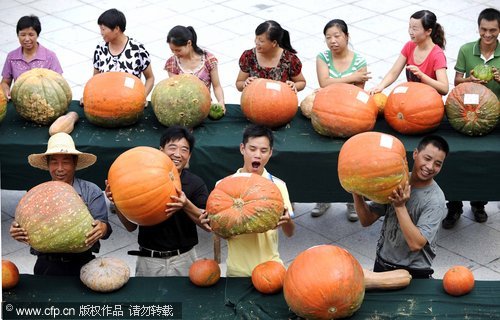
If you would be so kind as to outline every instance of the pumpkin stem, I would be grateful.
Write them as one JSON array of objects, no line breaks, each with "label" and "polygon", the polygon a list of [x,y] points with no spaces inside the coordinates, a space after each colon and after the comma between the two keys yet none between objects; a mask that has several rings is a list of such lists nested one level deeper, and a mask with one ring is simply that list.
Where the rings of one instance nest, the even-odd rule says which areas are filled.
[{"label": "pumpkin stem", "polygon": [[234,199],[233,203],[233,207],[239,210],[242,209],[245,203],[242,198],[236,198],[238,199]]}]

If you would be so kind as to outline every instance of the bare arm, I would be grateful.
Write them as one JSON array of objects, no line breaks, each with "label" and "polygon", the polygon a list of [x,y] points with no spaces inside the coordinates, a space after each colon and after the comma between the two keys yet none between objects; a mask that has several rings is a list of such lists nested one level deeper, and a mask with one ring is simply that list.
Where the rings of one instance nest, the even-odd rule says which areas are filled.
[{"label": "bare arm", "polygon": [[352,74],[348,76],[340,78],[331,78],[329,74],[329,69],[327,64],[321,59],[317,57],[316,62],[317,75],[320,86],[322,88],[334,83],[346,83],[353,84],[363,89],[364,90],[365,82],[372,78],[367,70],[366,66],[358,70]]},{"label": "bare arm", "polygon": [[405,67],[406,63],[406,57],[405,57],[401,54],[400,54],[396,61],[380,83],[375,87],[370,90],[370,93],[373,94],[380,92],[387,87],[393,83],[398,77],[402,71]]},{"label": "bare arm", "polygon": [[240,92],[243,91],[244,87],[250,83],[256,77],[249,77],[249,73],[246,73],[240,70],[237,77],[236,83],[236,87]]},{"label": "bare arm", "polygon": [[370,210],[368,205],[365,201],[362,196],[357,194],[353,194],[354,205],[360,222],[363,227],[367,227],[371,225],[380,218],[380,216]]},{"label": "bare arm", "polygon": [[2,78],[1,84],[2,88],[3,91],[5,96],[8,100],[11,98],[10,95],[10,88],[12,83],[12,79]]},{"label": "bare arm", "polygon": [[[134,223],[130,221],[121,213],[117,207],[115,207],[116,213],[119,219],[127,231],[131,232],[137,229],[137,225]],[[110,202],[114,203],[113,200],[112,194],[107,180],[105,180],[105,192],[106,196]]]},{"label": "bare arm", "polygon": [[462,83],[471,82],[482,84],[486,84],[487,82],[483,80],[480,80],[474,77],[472,73],[471,74],[469,77],[464,77],[465,73],[457,72],[456,71],[454,81],[454,85],[457,86]]},{"label": "bare arm", "polygon": [[146,97],[147,97],[153,88],[155,80],[151,65],[151,63],[144,71],[143,73],[145,77],[145,85]]},{"label": "bare arm", "polygon": [[225,109],[224,94],[223,89],[221,85],[217,66],[212,69],[210,73],[212,85],[214,92],[214,94],[219,104],[221,104],[225,113]]},{"label": "bare arm", "polygon": [[306,81],[305,78],[301,72],[300,74],[296,76],[291,78],[292,82],[293,80],[293,85],[292,89],[295,89],[297,92],[302,90],[304,89],[306,85]]},{"label": "bare arm", "polygon": [[418,67],[413,65],[408,65],[410,66],[405,67],[422,81],[421,82],[431,86],[438,91],[441,95],[446,95],[449,90],[449,85],[446,70],[446,68],[436,70],[436,80],[430,77],[421,71]]},{"label": "bare arm", "polygon": [[294,222],[291,218],[287,208],[286,207],[283,213],[278,222],[278,226],[282,226],[281,227],[284,233],[287,237],[289,237],[293,236],[295,228],[295,224]]},{"label": "bare arm", "polygon": [[200,217],[205,211],[205,210],[199,208],[186,197],[185,193],[182,190],[178,196],[171,196],[172,202],[166,204],[167,208],[165,211],[168,217],[169,217],[180,210],[183,210],[193,222],[194,222],[201,228],[207,231],[209,231],[203,223],[201,222]]}]

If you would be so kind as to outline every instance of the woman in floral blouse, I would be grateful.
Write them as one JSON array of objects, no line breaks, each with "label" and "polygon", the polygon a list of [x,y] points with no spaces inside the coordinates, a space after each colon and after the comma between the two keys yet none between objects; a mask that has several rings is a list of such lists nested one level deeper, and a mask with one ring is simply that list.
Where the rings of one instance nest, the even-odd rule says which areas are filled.
[{"label": "woman in floral blouse", "polygon": [[255,31],[255,48],[244,51],[240,58],[239,62],[240,70],[236,82],[237,89],[241,91],[252,81],[257,78],[265,78],[285,82],[295,91],[299,91],[305,88],[306,82],[301,70],[303,65],[300,60],[296,55],[296,51],[292,48],[288,31],[282,28],[276,21],[268,20],[259,25]]}]

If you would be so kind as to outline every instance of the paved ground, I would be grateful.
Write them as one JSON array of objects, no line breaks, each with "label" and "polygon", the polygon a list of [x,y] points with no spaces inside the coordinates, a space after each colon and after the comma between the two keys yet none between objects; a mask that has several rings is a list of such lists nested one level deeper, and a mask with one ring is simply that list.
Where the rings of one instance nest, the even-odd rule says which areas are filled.
[{"label": "paved ground", "polygon": [[[124,12],[127,18],[126,34],[144,43],[152,58],[152,64],[157,83],[168,76],[162,67],[171,53],[165,41],[168,31],[175,25],[192,25],[198,33],[198,43],[215,54],[219,61],[220,75],[227,103],[239,103],[240,95],[234,85],[238,70],[238,59],[243,50],[253,47],[254,31],[257,25],[267,19],[274,19],[290,31],[292,43],[303,63],[303,72],[307,81],[307,88],[299,94],[300,100],[318,86],[315,69],[315,55],[325,49],[322,32],[324,25],[332,18],[342,18],[348,23],[352,48],[366,57],[373,79],[366,84],[368,89],[379,82],[395,60],[404,43],[409,39],[407,32],[409,16],[416,11],[426,9],[433,11],[445,29],[447,42],[446,52],[451,83],[454,75],[453,68],[459,46],[478,37],[476,21],[478,13],[484,8],[498,5],[498,1],[433,0],[423,1],[361,0],[357,1],[341,0],[333,1],[315,0],[309,1],[255,0],[133,0],[39,0],[0,0],[0,61],[4,61],[8,52],[18,47],[15,27],[18,19],[27,13],[40,16],[43,28],[38,41],[58,54],[66,77],[72,87],[74,99],[80,99],[85,84],[92,74],[92,56],[94,48],[101,39],[96,20],[103,11],[115,7]],[[440,230],[438,256],[435,261],[436,277],[441,278],[449,266],[459,264],[471,267],[477,279],[500,279],[500,203],[488,203],[489,220],[483,224],[474,223],[468,202],[464,208],[465,214],[453,230]],[[346,220],[344,204],[335,203],[323,217],[311,218],[309,213],[314,204],[297,204],[295,221],[297,225],[296,235],[288,239],[281,237],[280,250],[283,259],[288,263],[302,250],[317,244],[331,243],[345,247],[366,267],[371,268],[381,223],[365,228]],[[1,199],[2,256],[14,261],[23,273],[31,273],[35,258],[30,255],[26,246],[11,239],[7,233],[17,202],[23,192],[2,190]],[[134,271],[135,258],[126,255],[126,251],[137,247],[135,233],[129,233],[123,228],[115,215],[109,215],[115,231],[109,239],[102,242],[101,254],[125,258]],[[196,249],[200,256],[213,256],[212,236],[200,230],[200,243]],[[223,261],[226,256],[226,246],[223,242]]]}]

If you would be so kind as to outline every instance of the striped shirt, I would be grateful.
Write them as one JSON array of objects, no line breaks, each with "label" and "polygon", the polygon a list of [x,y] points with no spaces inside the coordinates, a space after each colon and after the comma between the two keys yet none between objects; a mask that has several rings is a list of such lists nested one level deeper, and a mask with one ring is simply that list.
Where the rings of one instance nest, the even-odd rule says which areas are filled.
[{"label": "striped shirt", "polygon": [[355,53],[350,65],[345,71],[341,72],[337,70],[334,65],[332,54],[330,50],[328,50],[319,53],[317,57],[323,61],[328,65],[329,73],[329,78],[340,78],[348,76],[360,69],[367,66],[365,58],[356,53]]}]

